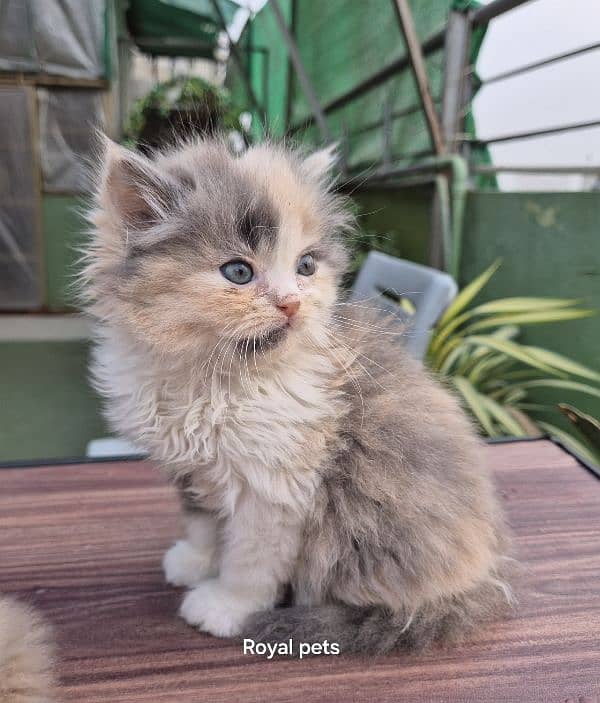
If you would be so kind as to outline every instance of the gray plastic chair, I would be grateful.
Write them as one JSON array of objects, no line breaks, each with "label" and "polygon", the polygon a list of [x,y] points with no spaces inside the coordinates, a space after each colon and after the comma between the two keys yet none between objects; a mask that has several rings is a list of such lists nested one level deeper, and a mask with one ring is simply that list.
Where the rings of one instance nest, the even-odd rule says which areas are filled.
[{"label": "gray plastic chair", "polygon": [[[408,324],[406,340],[406,347],[415,358],[422,359],[426,352],[430,331],[457,293],[457,285],[451,276],[435,269],[397,258],[375,251],[371,251],[359,272],[350,297],[351,302],[363,301],[363,303],[394,314]],[[402,305],[401,300],[408,301],[414,312],[410,313]]]}]

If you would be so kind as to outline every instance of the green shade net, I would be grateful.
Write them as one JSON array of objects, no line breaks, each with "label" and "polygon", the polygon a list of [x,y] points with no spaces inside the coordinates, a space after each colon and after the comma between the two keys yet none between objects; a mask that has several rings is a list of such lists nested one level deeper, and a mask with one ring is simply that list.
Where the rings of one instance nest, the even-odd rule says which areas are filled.
[{"label": "green shade net", "polygon": [[[296,39],[302,60],[320,103],[325,107],[373,75],[405,57],[407,53],[392,0],[371,0],[367,2],[349,2],[345,0],[280,0],[281,9]],[[346,145],[347,165],[350,171],[360,171],[379,163],[386,147],[388,160],[398,165],[413,163],[433,151],[412,70],[408,66],[340,107],[327,111],[327,121],[333,136]],[[295,73],[290,67],[286,48],[274,18],[272,9],[268,2],[243,34],[241,46],[248,61],[248,70],[255,92],[264,105],[267,130],[278,137],[291,129],[299,141],[315,144],[322,143],[322,138],[314,123],[307,125],[312,118],[312,112]],[[410,4],[417,34],[421,43],[444,28],[451,9],[465,11],[479,5],[471,0],[412,0]],[[440,110],[443,85],[444,47],[425,55],[425,63],[435,106]],[[475,63],[484,31],[477,28],[472,41],[471,62]],[[473,122],[468,118],[466,127],[473,130]],[[230,84],[234,90],[236,81],[233,75]]]},{"label": "green shade net", "polygon": [[[135,42],[141,50],[152,55],[183,57],[213,58],[214,51],[222,26],[210,0],[131,0],[127,14],[128,27]],[[229,0],[218,0],[218,4],[226,22],[230,22],[239,6]]]}]

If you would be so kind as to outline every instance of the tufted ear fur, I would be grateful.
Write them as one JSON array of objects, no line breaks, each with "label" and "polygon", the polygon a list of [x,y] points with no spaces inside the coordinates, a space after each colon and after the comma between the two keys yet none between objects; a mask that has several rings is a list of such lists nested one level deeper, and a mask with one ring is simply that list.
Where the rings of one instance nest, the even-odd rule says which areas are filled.
[{"label": "tufted ear fur", "polygon": [[116,213],[124,225],[135,230],[144,230],[163,220],[172,209],[177,199],[179,185],[173,177],[158,170],[151,160],[118,145],[107,138],[104,138],[104,173],[100,187],[100,196]]},{"label": "tufted ear fur", "polygon": [[315,180],[320,181],[326,180],[339,159],[338,150],[338,143],[335,142],[322,149],[312,153],[304,159],[303,164],[304,171],[307,175]]}]

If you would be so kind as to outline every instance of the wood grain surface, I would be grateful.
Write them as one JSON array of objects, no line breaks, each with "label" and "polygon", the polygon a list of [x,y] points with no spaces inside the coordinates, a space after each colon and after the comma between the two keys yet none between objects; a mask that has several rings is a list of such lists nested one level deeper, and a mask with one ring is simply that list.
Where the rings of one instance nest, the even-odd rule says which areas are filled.
[{"label": "wood grain surface", "polygon": [[40,608],[55,627],[58,640],[62,701],[116,703],[127,701],[197,703],[319,701],[468,703],[521,701],[598,703],[600,692],[600,482],[550,441],[490,445],[487,450],[513,530],[524,570],[519,591],[520,604],[515,618],[492,625],[468,644],[451,651],[435,651],[423,656],[332,656],[271,660],[242,653],[241,644],[200,634],[175,616],[181,592],[164,584],[160,566],[161,556],[179,531],[175,496],[156,470],[144,462],[104,463],[0,470],[0,591],[16,594]]}]

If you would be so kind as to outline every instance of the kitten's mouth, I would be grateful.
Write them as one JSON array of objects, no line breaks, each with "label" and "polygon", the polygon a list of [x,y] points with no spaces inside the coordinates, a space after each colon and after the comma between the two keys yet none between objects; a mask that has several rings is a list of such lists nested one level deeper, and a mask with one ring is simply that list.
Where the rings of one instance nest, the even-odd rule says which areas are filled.
[{"label": "kitten's mouth", "polygon": [[281,327],[276,328],[262,335],[256,335],[240,340],[237,345],[239,351],[243,354],[261,353],[274,348],[286,338],[289,330],[289,325],[286,324]]}]

